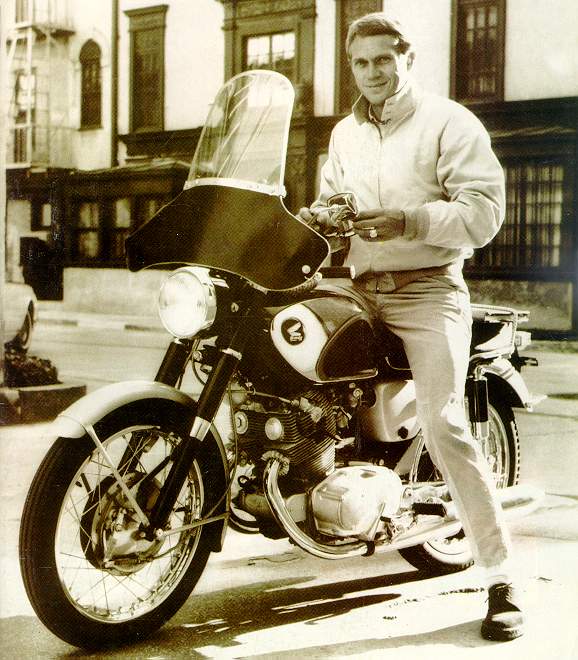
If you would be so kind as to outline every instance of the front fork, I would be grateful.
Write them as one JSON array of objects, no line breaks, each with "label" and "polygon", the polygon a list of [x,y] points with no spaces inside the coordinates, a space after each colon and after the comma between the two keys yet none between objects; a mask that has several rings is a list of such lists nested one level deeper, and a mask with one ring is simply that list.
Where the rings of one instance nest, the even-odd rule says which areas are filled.
[{"label": "front fork", "polygon": [[[201,392],[189,438],[181,444],[177,450],[169,473],[149,516],[149,525],[146,534],[147,538],[152,538],[166,526],[168,519],[198,451],[199,446],[207,435],[231,380],[242,357],[250,326],[248,321],[253,309],[256,298],[263,295],[254,289],[254,294],[250,302],[244,310],[240,311],[236,328],[226,346],[220,349],[219,356]],[[160,382],[173,381],[165,384],[174,385],[186,363],[190,350],[190,343],[182,344],[174,342],[169,348],[157,375],[157,380],[164,379]]]}]

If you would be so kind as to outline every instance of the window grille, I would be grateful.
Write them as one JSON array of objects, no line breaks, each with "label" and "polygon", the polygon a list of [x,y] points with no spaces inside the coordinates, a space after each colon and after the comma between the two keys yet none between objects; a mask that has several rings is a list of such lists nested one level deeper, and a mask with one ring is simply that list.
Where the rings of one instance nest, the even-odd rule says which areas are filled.
[{"label": "window grille", "polygon": [[80,53],[81,75],[81,127],[96,127],[101,125],[101,52],[99,47],[94,41],[90,40],[84,44]]},{"label": "window grille", "polygon": [[496,270],[514,271],[524,273],[564,268],[566,259],[564,248],[565,227],[563,222],[564,212],[564,181],[567,170],[563,162],[534,160],[521,163],[506,164],[504,168],[506,179],[506,213],[504,223],[497,235],[489,245],[482,249],[476,251],[473,262],[476,266]]},{"label": "window grille", "polygon": [[501,100],[503,96],[503,79],[504,31],[505,13],[504,0],[460,0],[457,5],[457,20],[455,44],[455,94],[458,100]]},{"label": "window grille", "polygon": [[160,131],[164,129],[164,43],[166,26],[165,19],[168,5],[160,5],[142,9],[125,11],[130,20],[131,48],[131,102],[130,111],[132,131]]},{"label": "window grille", "polygon": [[81,202],[78,207],[75,248],[76,256],[81,260],[93,260],[99,257],[101,252],[101,244],[99,220],[99,206],[97,202]]}]

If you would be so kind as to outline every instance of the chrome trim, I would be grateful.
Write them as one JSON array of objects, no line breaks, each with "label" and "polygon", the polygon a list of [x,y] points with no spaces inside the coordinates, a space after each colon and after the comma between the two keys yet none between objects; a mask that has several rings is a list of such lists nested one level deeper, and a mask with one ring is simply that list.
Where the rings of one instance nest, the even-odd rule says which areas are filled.
[{"label": "chrome trim", "polygon": [[204,295],[207,311],[203,325],[193,333],[189,333],[185,335],[175,335],[165,323],[160,307],[160,301],[158,304],[159,308],[158,313],[162,324],[168,333],[180,339],[192,338],[198,333],[211,327],[215,320],[217,312],[217,298],[215,285],[213,279],[210,277],[208,269],[196,266],[186,266],[174,270],[170,275],[163,283],[159,292],[159,301],[163,289],[171,279],[182,273],[186,273],[191,276],[197,279],[201,285]]},{"label": "chrome trim", "polygon": [[202,418],[198,416],[195,418],[191,430],[190,437],[203,441],[204,439],[211,428],[211,422]]},{"label": "chrome trim", "polygon": [[284,185],[280,186],[269,184],[261,184],[240,179],[227,178],[223,177],[207,177],[185,182],[183,190],[186,190],[195,187],[211,185],[212,186],[219,186],[252,191],[266,194],[272,196],[277,196],[284,197],[286,194],[286,189]]}]

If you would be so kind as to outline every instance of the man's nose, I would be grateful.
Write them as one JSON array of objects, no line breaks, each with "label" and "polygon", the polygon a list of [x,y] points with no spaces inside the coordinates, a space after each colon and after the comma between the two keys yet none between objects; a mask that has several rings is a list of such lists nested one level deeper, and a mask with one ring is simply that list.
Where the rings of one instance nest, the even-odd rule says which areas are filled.
[{"label": "man's nose", "polygon": [[382,74],[381,73],[380,69],[375,63],[369,62],[368,69],[368,77],[370,78],[374,78],[378,77]]}]

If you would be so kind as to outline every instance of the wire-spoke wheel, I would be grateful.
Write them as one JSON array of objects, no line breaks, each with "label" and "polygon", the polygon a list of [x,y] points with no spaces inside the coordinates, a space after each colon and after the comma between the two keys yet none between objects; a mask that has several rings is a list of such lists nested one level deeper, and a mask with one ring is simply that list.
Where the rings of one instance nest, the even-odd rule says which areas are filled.
[{"label": "wire-spoke wheel", "polygon": [[[519,437],[513,412],[510,406],[499,399],[499,391],[496,396],[490,395],[489,410],[489,436],[482,444],[481,449],[488,463],[497,488],[502,488],[516,484],[519,478],[520,456]],[[460,571],[472,565],[473,561],[470,545],[462,530],[457,534],[447,538],[434,539],[422,545],[400,550],[400,554],[415,567],[433,574],[442,574]],[[416,472],[417,481],[442,482],[442,476],[434,465],[425,448],[421,454]]]},{"label": "wire-spoke wheel", "polygon": [[171,467],[171,455],[186,436],[176,403],[147,401],[148,409],[130,404],[110,415],[94,427],[103,447],[103,451],[87,436],[77,439],[58,438],[36,474],[25,508],[21,531],[22,573],[31,602],[40,618],[56,635],[76,646],[98,647],[128,642],[138,636],[145,636],[160,626],[179,609],[200,577],[213,546],[209,527],[190,525],[210,514],[223,492],[224,484],[222,463],[198,459],[193,463],[172,511],[164,534],[149,539],[143,534],[139,510],[146,515],[152,510]]}]

